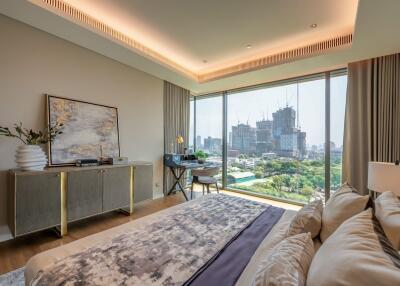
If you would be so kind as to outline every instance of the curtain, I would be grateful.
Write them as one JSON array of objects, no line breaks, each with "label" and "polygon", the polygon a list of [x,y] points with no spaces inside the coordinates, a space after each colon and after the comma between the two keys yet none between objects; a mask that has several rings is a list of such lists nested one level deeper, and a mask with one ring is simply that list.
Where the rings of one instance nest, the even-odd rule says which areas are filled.
[{"label": "curtain", "polygon": [[[164,80],[164,153],[175,153],[184,154],[184,148],[188,146],[189,129],[190,119],[190,91],[175,85]],[[164,195],[171,188],[173,181],[173,176],[169,168],[164,168],[164,187],[163,185]],[[184,144],[177,144],[176,139],[177,136],[182,136],[184,140]],[[181,180],[183,185],[185,180]]]},{"label": "curtain", "polygon": [[367,194],[368,166],[368,161],[394,162],[400,158],[400,54],[396,54],[348,64],[348,79],[345,121],[342,179],[357,188],[361,194]]}]

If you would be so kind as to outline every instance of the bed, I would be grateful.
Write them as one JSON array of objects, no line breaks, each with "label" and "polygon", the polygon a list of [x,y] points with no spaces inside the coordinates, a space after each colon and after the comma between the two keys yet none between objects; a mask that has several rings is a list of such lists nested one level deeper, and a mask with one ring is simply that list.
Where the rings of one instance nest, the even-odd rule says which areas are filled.
[{"label": "bed", "polygon": [[290,223],[296,212],[279,208],[269,205],[223,194],[212,194],[156,213],[145,217],[36,255],[26,264],[25,277],[26,285],[188,285],[211,285],[251,285],[255,273],[260,261],[278,243],[284,239]]}]

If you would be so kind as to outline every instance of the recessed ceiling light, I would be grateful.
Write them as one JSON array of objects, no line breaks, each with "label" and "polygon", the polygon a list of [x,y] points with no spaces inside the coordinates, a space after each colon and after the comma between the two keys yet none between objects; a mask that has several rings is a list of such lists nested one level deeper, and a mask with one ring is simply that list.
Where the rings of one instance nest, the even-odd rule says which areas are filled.
[{"label": "recessed ceiling light", "polygon": [[312,28],[316,28],[317,26],[317,24],[313,23],[315,24],[311,24],[310,27]]},{"label": "recessed ceiling light", "polygon": [[246,46],[247,49],[249,49],[253,47],[249,44],[247,45]]},{"label": "recessed ceiling light", "polygon": [[203,61],[203,63],[207,63],[208,62],[205,58]]}]

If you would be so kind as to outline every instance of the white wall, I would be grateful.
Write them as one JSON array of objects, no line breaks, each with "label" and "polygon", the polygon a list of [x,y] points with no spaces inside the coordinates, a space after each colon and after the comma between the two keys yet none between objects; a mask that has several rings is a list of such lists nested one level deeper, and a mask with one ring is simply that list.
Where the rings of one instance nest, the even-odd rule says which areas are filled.
[{"label": "white wall", "polygon": [[[163,118],[163,81],[88,50],[4,16],[0,15],[0,126],[11,126],[21,120],[26,127],[36,129],[45,127],[45,100],[44,93],[118,107],[121,155],[133,160],[146,160],[154,163],[154,191],[156,195],[162,193]],[[6,187],[7,169],[15,168],[14,155],[16,148],[20,143],[12,138],[0,138],[0,241],[8,239],[10,235],[6,222]]]}]

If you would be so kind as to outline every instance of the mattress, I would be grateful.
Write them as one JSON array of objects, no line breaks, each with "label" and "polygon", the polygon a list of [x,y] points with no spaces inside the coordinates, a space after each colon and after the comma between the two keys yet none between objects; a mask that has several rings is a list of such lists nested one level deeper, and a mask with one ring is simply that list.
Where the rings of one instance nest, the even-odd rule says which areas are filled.
[{"label": "mattress", "polygon": [[[130,233],[134,233],[138,236],[146,234],[151,226],[160,222],[164,221],[167,216],[173,218],[178,214],[190,210],[190,216],[196,217],[197,212],[192,211],[197,207],[200,207],[222,199],[227,201],[221,201],[220,205],[229,205],[230,202],[238,199],[227,198],[230,196],[222,195],[207,195],[205,197],[172,207],[145,217],[136,220],[122,225],[84,238],[56,248],[41,253],[31,258],[26,265],[25,276],[26,285],[41,285],[38,281],[38,277],[52,270],[54,271],[54,266],[72,257],[76,257],[88,250],[105,245],[109,244],[120,236],[126,235]],[[271,249],[279,242],[284,239],[289,224],[296,212],[289,210],[282,210],[282,213],[273,225],[267,234],[260,242],[257,246],[241,272],[239,278],[235,280],[235,284],[239,286],[250,285],[260,261],[267,256]],[[245,204],[254,204],[248,209],[260,208],[260,213],[267,207],[257,205],[260,203],[255,203],[246,200]],[[251,216],[258,217],[256,212],[246,214],[244,209],[243,214],[251,219]],[[227,245],[232,242],[233,238],[227,243],[222,243]],[[218,255],[213,255],[213,257],[218,257]],[[188,283],[181,284],[190,285]],[[240,212],[238,217],[241,217]],[[178,272],[177,276],[181,275]]]}]

